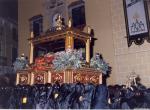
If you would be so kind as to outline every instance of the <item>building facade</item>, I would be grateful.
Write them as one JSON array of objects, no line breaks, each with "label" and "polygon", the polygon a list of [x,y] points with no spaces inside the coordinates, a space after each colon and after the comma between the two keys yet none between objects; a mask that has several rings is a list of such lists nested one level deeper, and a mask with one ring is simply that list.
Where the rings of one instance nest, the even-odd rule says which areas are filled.
[{"label": "building facade", "polygon": [[17,24],[14,20],[10,19],[8,19],[0,17],[0,74],[3,74],[12,73],[12,65],[18,55],[18,33]]},{"label": "building facade", "polygon": [[[76,26],[80,28],[84,27],[83,31],[87,31],[87,26],[90,26],[94,31],[93,33],[95,38],[97,38],[94,45],[94,53],[102,53],[104,60],[106,60],[112,68],[112,71],[108,80],[108,84],[125,84],[127,80],[127,76],[133,72],[139,75],[141,79],[141,81],[144,85],[149,86],[150,77],[148,77],[150,70],[150,51],[149,46],[150,48],[150,43],[145,42],[142,46],[138,46],[134,44],[129,48],[127,44],[125,18],[124,13],[123,0],[19,0],[18,3],[19,7],[18,8],[18,20],[19,28],[18,26],[19,38],[19,55],[23,53],[29,57],[29,44],[27,39],[30,37],[31,31],[38,31],[39,34],[42,34],[42,32],[46,32],[51,27],[55,26],[55,20],[57,15],[60,14],[64,18],[64,22],[66,25],[69,18],[70,17],[74,18],[72,19],[77,19],[78,22],[74,22],[74,26]],[[147,1],[148,9],[150,9],[150,5]],[[77,17],[78,14],[83,16]],[[80,22],[82,24],[76,24]],[[39,26],[41,28],[35,28]]]}]

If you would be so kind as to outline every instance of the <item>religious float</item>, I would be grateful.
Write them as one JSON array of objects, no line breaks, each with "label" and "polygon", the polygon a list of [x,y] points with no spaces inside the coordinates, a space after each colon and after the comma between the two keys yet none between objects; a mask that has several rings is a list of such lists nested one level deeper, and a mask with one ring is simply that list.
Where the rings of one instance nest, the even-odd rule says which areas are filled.
[{"label": "religious float", "polygon": [[[56,82],[61,83],[59,84],[66,83],[75,83],[80,82],[84,84],[90,83],[97,84],[102,84],[102,76],[107,74],[108,70],[109,72],[109,67],[107,63],[97,54],[91,58],[91,52],[93,44],[90,42],[93,42],[94,38],[90,36],[90,28],[88,28],[88,32],[86,33],[78,29],[72,27],[72,23],[71,19],[69,19],[68,24],[68,26],[61,25],[63,24],[59,15],[57,21],[57,26],[53,28],[50,29],[46,32],[40,36],[34,36],[32,31],[31,33],[31,37],[28,39],[30,44],[30,53],[29,64],[25,63],[24,57],[22,54],[22,57],[18,58],[14,64],[14,67],[16,67],[17,76],[16,79],[16,85],[20,84],[21,85],[26,85],[43,84],[50,83],[52,84]],[[17,66],[20,66],[18,70]],[[22,62],[22,66],[21,67],[21,62]]]}]

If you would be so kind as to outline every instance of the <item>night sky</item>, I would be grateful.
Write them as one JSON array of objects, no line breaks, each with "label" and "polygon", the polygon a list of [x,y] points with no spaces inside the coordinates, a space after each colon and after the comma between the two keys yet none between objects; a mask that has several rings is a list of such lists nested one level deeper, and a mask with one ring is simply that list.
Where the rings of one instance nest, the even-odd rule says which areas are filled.
[{"label": "night sky", "polygon": [[0,0],[0,16],[6,18],[10,18],[17,21],[18,19],[18,7],[17,0]]}]

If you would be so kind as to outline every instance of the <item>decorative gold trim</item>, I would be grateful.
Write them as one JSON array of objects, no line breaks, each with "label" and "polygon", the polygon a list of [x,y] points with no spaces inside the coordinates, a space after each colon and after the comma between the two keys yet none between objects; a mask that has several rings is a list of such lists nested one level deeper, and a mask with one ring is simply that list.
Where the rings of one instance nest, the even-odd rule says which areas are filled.
[{"label": "decorative gold trim", "polygon": [[74,40],[72,31],[69,32],[69,30],[66,35],[65,44],[65,50],[71,49],[72,51],[74,48]]},{"label": "decorative gold trim", "polygon": [[51,71],[48,71],[48,78],[47,82],[50,83],[51,83],[52,79],[51,81],[52,75]]},{"label": "decorative gold trim", "polygon": [[69,33],[72,32],[72,36],[73,34],[74,38],[79,39],[85,41],[88,39],[90,39],[89,36],[91,36],[87,33],[85,33],[77,29],[73,28],[68,28],[65,30],[63,30],[51,33],[41,36],[34,38],[29,38],[28,40],[34,44],[34,45],[43,43],[51,41],[54,41],[60,39],[65,38],[66,34],[68,34],[68,31]]},{"label": "decorative gold trim", "polygon": [[64,76],[63,82],[66,82],[67,84],[68,80],[68,71],[64,70],[63,72]]},{"label": "decorative gold trim", "polygon": [[[42,75],[43,79],[42,77],[42,82],[39,82],[40,84],[43,83],[41,84],[50,83],[56,83],[54,82],[58,80],[61,83],[73,83],[80,82],[86,84],[90,82],[90,83],[97,84],[102,84],[102,73],[100,71],[94,70],[91,68],[81,68],[76,70],[70,69],[68,69],[63,71],[55,72],[54,70],[50,69],[42,71],[32,71],[31,73],[31,70],[19,71],[17,74],[16,80],[16,84],[28,84],[32,85],[36,83],[39,83],[35,81],[35,75]],[[28,78],[25,83],[20,82],[20,79],[18,78],[22,77],[19,75],[25,75],[26,78]]]},{"label": "decorative gold trim", "polygon": [[102,84],[102,74],[99,74],[99,84]]},{"label": "decorative gold trim", "polygon": [[30,86],[31,77],[31,73],[28,72],[28,82],[27,82]]},{"label": "decorative gold trim", "polygon": [[30,85],[33,85],[34,83],[34,74],[35,73],[31,72],[31,80]]},{"label": "decorative gold trim", "polygon": [[17,72],[16,81],[16,85],[20,84],[19,83],[19,74]]},{"label": "decorative gold trim", "polygon": [[[33,63],[33,58],[34,46],[32,41],[30,41],[30,58],[29,62],[30,64]],[[34,35],[32,31],[31,33],[31,37],[29,38],[34,38]]]}]

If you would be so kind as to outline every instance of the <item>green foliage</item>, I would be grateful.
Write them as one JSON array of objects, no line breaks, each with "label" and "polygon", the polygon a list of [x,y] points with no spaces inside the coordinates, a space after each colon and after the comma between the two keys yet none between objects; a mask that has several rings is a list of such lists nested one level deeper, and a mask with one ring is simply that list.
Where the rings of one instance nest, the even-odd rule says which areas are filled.
[{"label": "green foliage", "polygon": [[109,65],[101,58],[100,59],[100,55],[98,54],[96,54],[92,59],[91,57],[90,66],[90,67],[95,69],[98,70],[102,71],[102,73],[106,75],[109,71],[110,69]]}]

